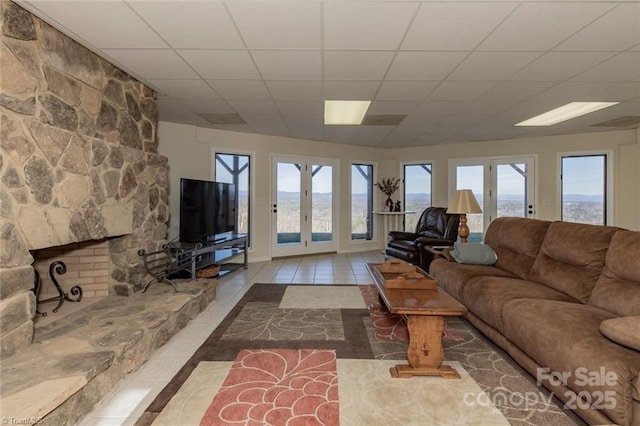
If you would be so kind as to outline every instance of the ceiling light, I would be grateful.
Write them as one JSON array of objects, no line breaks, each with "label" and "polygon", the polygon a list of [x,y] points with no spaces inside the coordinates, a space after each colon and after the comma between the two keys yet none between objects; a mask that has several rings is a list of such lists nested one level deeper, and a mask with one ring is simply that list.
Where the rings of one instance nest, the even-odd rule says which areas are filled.
[{"label": "ceiling light", "polygon": [[572,102],[565,105],[529,119],[516,124],[514,126],[550,126],[580,116],[608,107],[618,104],[620,102]]},{"label": "ceiling light", "polygon": [[371,102],[372,101],[354,101],[332,100],[325,100],[325,104],[324,121],[325,125],[360,125]]}]

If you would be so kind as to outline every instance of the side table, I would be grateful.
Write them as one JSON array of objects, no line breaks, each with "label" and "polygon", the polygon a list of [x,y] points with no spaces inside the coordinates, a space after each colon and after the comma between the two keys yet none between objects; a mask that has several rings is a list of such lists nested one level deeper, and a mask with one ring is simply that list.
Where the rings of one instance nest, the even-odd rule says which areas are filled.
[{"label": "side table", "polygon": [[[404,219],[405,215],[415,214],[415,211],[402,211],[398,212],[394,211],[393,212],[387,211],[373,211],[372,213],[376,215],[380,215],[384,217],[384,234],[385,242],[390,231],[396,231],[400,230],[401,224],[400,219]],[[391,223],[393,220],[393,225]]]}]

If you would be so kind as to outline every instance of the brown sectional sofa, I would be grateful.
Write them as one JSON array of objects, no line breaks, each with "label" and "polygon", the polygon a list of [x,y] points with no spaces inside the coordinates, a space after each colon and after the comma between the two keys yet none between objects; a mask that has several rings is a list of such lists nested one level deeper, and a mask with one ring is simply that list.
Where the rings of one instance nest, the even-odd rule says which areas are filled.
[{"label": "brown sectional sofa", "polygon": [[[508,353],[519,364],[590,424],[640,425],[640,233],[618,228],[517,218],[497,218],[490,224],[484,242],[496,252],[498,259],[494,266],[460,264],[442,259],[434,260],[429,270],[441,287],[467,307],[469,321]],[[621,336],[606,336],[600,331],[603,321],[623,317],[615,323]],[[591,404],[575,397],[591,398]]]}]

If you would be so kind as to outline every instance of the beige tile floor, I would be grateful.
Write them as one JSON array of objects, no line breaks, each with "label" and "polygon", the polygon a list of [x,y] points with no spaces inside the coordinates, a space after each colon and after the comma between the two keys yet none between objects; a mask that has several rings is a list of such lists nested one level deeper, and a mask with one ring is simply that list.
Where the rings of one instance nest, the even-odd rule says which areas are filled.
[{"label": "beige tile floor", "polygon": [[366,263],[383,261],[383,256],[379,250],[345,254],[331,254],[280,259],[268,262],[250,263],[246,270],[240,269],[220,279],[218,283],[216,300],[210,305],[164,346],[154,353],[144,365],[124,379],[80,422],[81,426],[133,425],[156,396],[218,325],[253,283],[312,284],[368,284],[372,282],[366,267]]}]

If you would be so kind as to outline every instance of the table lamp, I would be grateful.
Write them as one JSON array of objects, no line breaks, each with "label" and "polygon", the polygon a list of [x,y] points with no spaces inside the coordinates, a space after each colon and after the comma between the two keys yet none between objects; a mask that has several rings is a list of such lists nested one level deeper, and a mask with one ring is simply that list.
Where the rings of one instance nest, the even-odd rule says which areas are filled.
[{"label": "table lamp", "polygon": [[469,229],[467,225],[467,221],[466,214],[473,213],[483,213],[471,189],[461,189],[457,190],[448,206],[447,213],[454,214],[460,214],[460,218],[458,234],[460,235],[461,242],[466,243],[469,235]]}]

